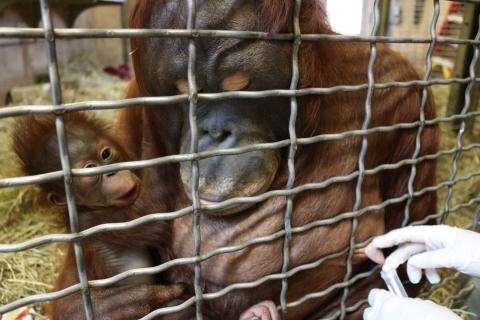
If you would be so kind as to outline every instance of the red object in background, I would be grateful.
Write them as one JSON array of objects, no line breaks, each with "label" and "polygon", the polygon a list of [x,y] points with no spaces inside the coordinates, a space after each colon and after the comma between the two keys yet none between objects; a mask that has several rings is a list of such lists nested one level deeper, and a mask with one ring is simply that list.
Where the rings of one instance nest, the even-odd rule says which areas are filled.
[{"label": "red object in background", "polygon": [[[452,23],[452,22],[448,20],[448,16],[451,15],[459,14],[461,9],[465,5],[462,3],[451,3],[449,7],[448,12],[443,21],[439,33],[438,31],[438,35],[443,36],[448,36],[448,32],[451,27]],[[434,55],[441,55],[441,52],[444,47],[444,43],[436,43],[434,50]]]},{"label": "red object in background", "polygon": [[106,67],[104,68],[104,72],[113,76],[117,76],[123,80],[130,80],[132,76],[131,68],[130,65],[126,64],[122,64],[117,67],[111,66]]},{"label": "red object in background", "polygon": [[20,315],[18,315],[16,319],[18,320],[22,320],[27,318],[30,314],[30,310],[29,309],[25,309]]}]

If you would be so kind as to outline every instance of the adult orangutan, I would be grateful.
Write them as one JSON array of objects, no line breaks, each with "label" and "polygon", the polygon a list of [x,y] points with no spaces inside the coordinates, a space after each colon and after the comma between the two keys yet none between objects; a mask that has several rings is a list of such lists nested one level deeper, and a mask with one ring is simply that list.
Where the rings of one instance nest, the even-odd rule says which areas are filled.
[{"label": "adult orangutan", "polygon": [[[201,92],[279,89],[289,88],[291,77],[292,41],[274,41],[225,38],[197,38],[197,83]],[[238,147],[287,139],[290,103],[288,98],[275,97],[260,99],[236,99],[216,101],[198,101],[199,151]],[[217,203],[233,197],[257,195],[266,191],[285,188],[287,175],[286,160],[288,152],[287,148],[278,150],[262,150],[239,155],[208,158],[199,162],[200,180],[199,196],[203,204]],[[118,128],[125,145],[143,159],[189,152],[190,136],[187,102],[173,105],[123,110]],[[187,92],[188,38],[149,38],[132,41],[136,76],[129,96],[164,96]],[[231,207],[223,211],[203,212],[201,219],[201,253],[221,247],[239,244],[256,237],[269,235],[283,229],[286,199],[282,197],[273,197],[261,203]],[[300,88],[366,84],[370,45],[364,43],[304,41],[300,48]],[[271,34],[292,32],[293,0],[197,0],[196,29],[262,30]],[[201,264],[203,292],[215,292],[233,283],[250,281],[281,271],[283,239],[266,244],[251,246],[241,251],[212,257]],[[366,90],[304,97],[300,99],[296,126],[299,137],[342,132],[361,128],[365,115]],[[323,181],[331,177],[348,175],[357,170],[361,138],[351,136],[338,140],[326,141],[299,148],[296,155],[296,185]],[[356,180],[300,193],[295,198],[291,225],[295,227],[351,211],[354,205]],[[147,193],[140,196],[155,199],[159,211],[177,210],[191,205],[190,162],[152,167],[142,180]],[[290,268],[315,261],[324,256],[341,251],[348,246],[352,224],[350,219],[344,219],[337,223],[293,235],[290,245]],[[422,91],[421,87],[391,88],[374,90],[371,127],[418,121]],[[251,290],[236,290],[220,298],[203,302],[204,317],[210,319],[235,319],[250,306],[265,300],[279,301],[281,281],[269,281]],[[396,163],[414,155],[416,128],[368,135],[368,151],[364,162],[367,169],[386,163]],[[130,23],[135,28],[182,29],[186,27],[187,1],[169,0],[139,0]],[[289,278],[287,301],[294,301],[309,293],[319,291],[343,280],[346,270],[346,256],[327,260],[318,267],[300,272]],[[411,167],[407,165],[395,170],[386,170],[364,177],[361,208],[406,194]],[[377,44],[378,55],[374,69],[375,83],[417,80],[419,76],[407,61],[383,45]],[[361,215],[356,236],[358,242],[401,225],[405,206],[403,202]],[[309,300],[288,310],[287,319],[316,319],[338,309],[342,288],[320,298]],[[315,0],[303,0],[301,14],[301,33],[333,34],[327,22],[323,2]],[[188,215],[173,221],[172,251],[175,258],[191,256],[193,251],[192,217]],[[410,222],[435,212],[436,193],[427,193],[414,199],[410,207]],[[435,184],[435,162],[418,163],[414,189],[418,190]],[[350,285],[349,306],[364,298],[372,285],[379,286],[376,278],[369,278]],[[431,154],[437,150],[437,127],[425,127],[421,139],[421,154]],[[193,283],[193,265],[171,277],[172,282]],[[354,260],[353,274],[370,269],[372,265],[359,255]],[[425,109],[426,119],[435,117],[433,101],[429,93]],[[348,315],[353,319],[359,318],[360,312]]]}]

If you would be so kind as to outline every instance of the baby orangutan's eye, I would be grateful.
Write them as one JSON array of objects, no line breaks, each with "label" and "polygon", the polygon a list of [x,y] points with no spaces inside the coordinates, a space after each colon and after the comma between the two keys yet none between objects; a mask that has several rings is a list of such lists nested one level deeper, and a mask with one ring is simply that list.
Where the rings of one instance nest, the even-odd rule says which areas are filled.
[{"label": "baby orangutan's eye", "polygon": [[111,159],[112,156],[112,152],[110,148],[109,147],[105,147],[101,152],[101,157],[103,161],[107,161]]}]

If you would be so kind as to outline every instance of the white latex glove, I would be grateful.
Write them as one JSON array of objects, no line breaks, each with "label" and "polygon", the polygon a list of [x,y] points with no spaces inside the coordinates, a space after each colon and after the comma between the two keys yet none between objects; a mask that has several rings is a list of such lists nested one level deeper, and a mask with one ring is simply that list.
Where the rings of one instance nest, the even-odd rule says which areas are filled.
[{"label": "white latex glove", "polygon": [[[383,270],[388,271],[396,268],[408,260],[407,267],[407,273],[409,278],[412,283],[417,283],[421,280],[422,272],[422,268],[426,270],[426,276],[431,283],[436,283],[441,280],[435,268],[453,268],[463,273],[473,276],[480,277],[480,234],[472,231],[457,228],[444,225],[436,226],[417,226],[394,230],[385,235],[375,238],[371,244],[366,248],[365,253],[374,261],[383,265]],[[391,247],[396,245],[400,246],[392,254],[385,259],[382,252],[379,249]]]},{"label": "white latex glove", "polygon": [[401,297],[393,294],[385,290],[374,289],[370,291],[368,300],[371,307],[365,309],[363,317],[364,320],[444,320],[460,320],[461,318],[449,309],[445,307],[436,304],[430,301],[425,300]]}]

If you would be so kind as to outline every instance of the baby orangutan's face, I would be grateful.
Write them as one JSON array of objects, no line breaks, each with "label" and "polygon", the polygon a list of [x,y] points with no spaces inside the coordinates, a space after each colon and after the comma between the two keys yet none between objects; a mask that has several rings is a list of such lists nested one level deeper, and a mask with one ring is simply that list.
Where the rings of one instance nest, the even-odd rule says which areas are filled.
[{"label": "baby orangutan's face", "polygon": [[[77,204],[88,208],[95,209],[110,207],[123,207],[132,205],[138,197],[140,189],[140,180],[134,172],[130,171],[120,171],[94,176],[87,176],[75,177],[73,180],[73,190]],[[79,127],[69,128],[68,137],[70,158],[76,160],[73,164],[73,168],[91,168],[120,162],[127,161],[127,157],[118,144],[109,137],[100,135],[96,132]],[[54,203],[65,202],[64,196],[54,195]]]}]

